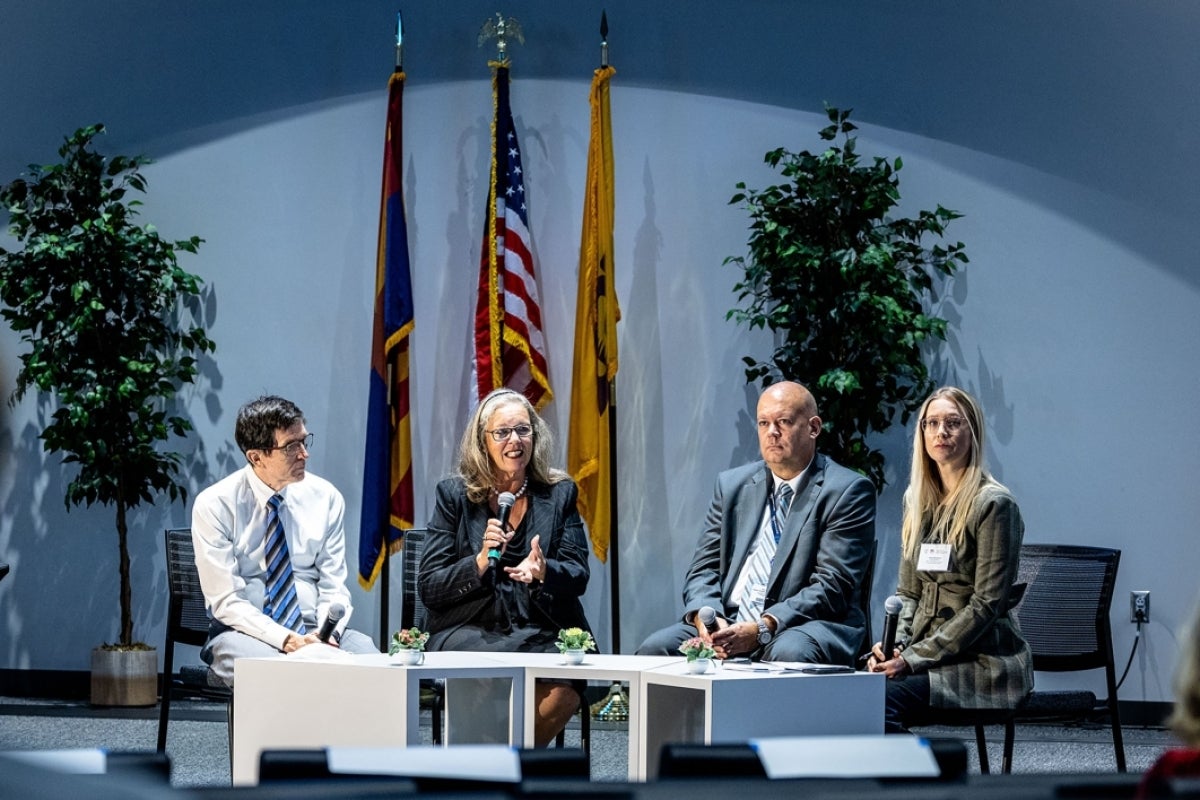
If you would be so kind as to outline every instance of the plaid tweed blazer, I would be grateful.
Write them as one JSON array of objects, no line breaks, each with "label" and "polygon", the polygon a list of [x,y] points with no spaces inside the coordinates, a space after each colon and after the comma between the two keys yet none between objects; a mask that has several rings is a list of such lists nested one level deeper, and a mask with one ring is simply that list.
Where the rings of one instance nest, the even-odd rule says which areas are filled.
[{"label": "plaid tweed blazer", "polygon": [[[933,708],[1010,709],[1022,703],[1033,687],[1032,655],[1012,612],[1012,587],[1016,579],[1024,526],[1017,503],[1007,489],[990,481],[979,488],[962,545],[954,549],[946,572],[917,571],[915,563],[904,555],[900,563],[898,594],[904,602],[897,639],[907,642],[900,651],[914,672],[929,672]],[[941,532],[933,531],[927,521],[923,529],[922,542],[942,542]]]}]

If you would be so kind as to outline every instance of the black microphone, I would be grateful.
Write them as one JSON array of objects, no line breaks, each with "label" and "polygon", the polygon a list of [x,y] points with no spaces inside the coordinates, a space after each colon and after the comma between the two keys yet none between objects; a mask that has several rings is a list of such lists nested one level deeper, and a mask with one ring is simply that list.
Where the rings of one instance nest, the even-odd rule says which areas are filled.
[{"label": "black microphone", "polygon": [[328,642],[337,624],[343,617],[345,613],[345,605],[335,602],[330,604],[326,617],[317,635],[320,641],[326,643]]},{"label": "black microphone", "polygon": [[[502,529],[507,529],[508,518],[516,501],[515,494],[508,492],[503,492],[498,497],[498,519]],[[488,569],[494,573],[498,571],[498,563],[501,553],[500,549],[494,547],[488,550]]]},{"label": "black microphone", "polygon": [[706,630],[711,634],[717,632],[719,628],[716,617],[717,617],[715,609],[710,606],[702,606],[697,613],[697,617]]},{"label": "black microphone", "polygon": [[885,613],[881,643],[881,650],[885,661],[892,659],[895,645],[900,613],[903,605],[902,600],[896,595],[889,596],[884,604]]}]

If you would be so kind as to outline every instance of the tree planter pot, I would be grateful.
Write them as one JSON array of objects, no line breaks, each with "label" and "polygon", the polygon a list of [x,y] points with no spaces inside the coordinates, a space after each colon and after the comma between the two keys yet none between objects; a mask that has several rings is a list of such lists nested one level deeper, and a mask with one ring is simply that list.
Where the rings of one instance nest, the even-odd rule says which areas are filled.
[{"label": "tree planter pot", "polygon": [[155,649],[115,650],[98,647],[91,652],[91,704],[99,706],[154,706],[157,701],[157,653]]}]

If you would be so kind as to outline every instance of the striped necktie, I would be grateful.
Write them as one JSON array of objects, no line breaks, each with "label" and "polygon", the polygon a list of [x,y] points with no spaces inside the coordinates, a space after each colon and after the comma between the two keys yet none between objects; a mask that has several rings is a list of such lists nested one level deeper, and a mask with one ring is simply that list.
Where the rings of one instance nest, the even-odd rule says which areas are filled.
[{"label": "striped necktie", "polygon": [[737,621],[757,621],[762,614],[766,587],[779,540],[785,525],[793,494],[791,486],[785,483],[780,486],[767,516],[767,524],[761,528],[753,551],[746,566],[739,599]]},{"label": "striped necktie", "polygon": [[268,501],[267,528],[267,571],[265,613],[282,625],[302,635],[306,632],[301,616],[285,534],[280,515],[281,495],[275,494]]}]

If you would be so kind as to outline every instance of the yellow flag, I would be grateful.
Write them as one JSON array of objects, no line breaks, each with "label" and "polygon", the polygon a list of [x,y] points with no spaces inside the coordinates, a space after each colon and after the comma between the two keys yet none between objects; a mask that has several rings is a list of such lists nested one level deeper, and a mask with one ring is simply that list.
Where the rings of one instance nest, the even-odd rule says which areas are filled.
[{"label": "yellow flag", "polygon": [[609,433],[610,389],[618,369],[616,324],[620,317],[614,282],[613,246],[614,188],[609,98],[609,82],[616,70],[607,66],[595,71],[590,93],[591,121],[583,216],[576,314],[575,344],[567,463],[569,471],[579,487],[579,511],[589,527],[593,551],[602,562],[607,560],[613,524],[611,470],[614,447]]}]

